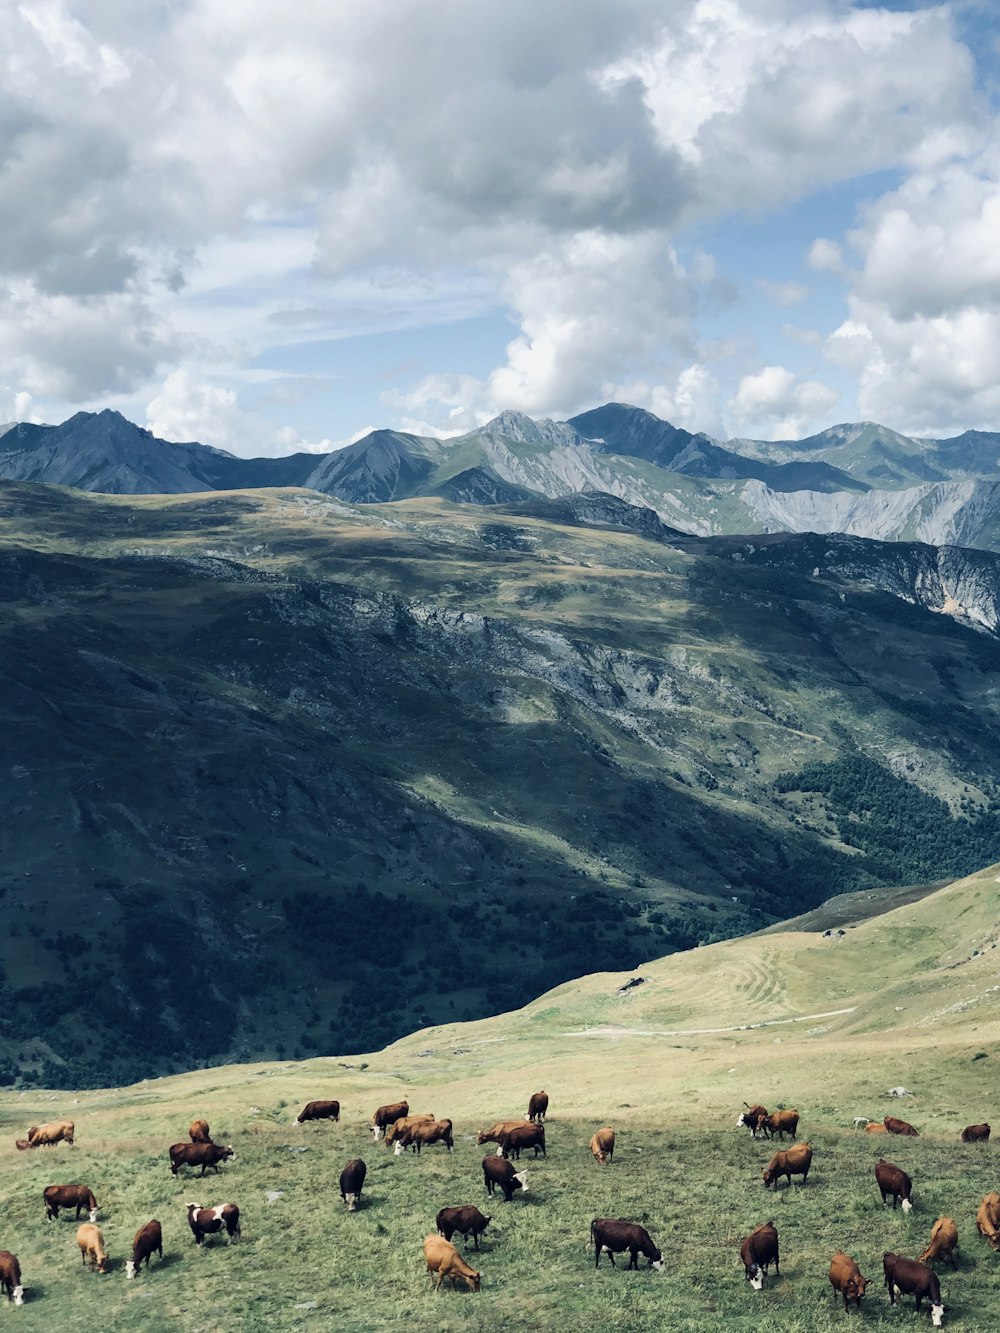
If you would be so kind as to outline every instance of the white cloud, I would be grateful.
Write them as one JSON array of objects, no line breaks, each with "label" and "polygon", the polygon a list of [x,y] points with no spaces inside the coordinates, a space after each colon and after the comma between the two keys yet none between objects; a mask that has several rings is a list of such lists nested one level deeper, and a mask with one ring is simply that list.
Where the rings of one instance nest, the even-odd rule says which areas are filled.
[{"label": "white cloud", "polygon": [[800,304],[809,294],[809,289],[803,284],[793,281],[777,282],[765,279],[758,279],[757,286],[777,306],[785,308]]},{"label": "white cloud", "polygon": [[263,414],[240,409],[236,393],[232,389],[196,377],[190,369],[182,368],[170,373],[146,407],[146,427],[159,437],[176,441],[194,440],[244,456],[280,456],[296,452],[326,452],[337,446],[330,439],[308,442],[292,427],[271,422]]},{"label": "white cloud", "polygon": [[817,238],[812,242],[807,257],[808,265],[818,271],[825,271],[837,274],[845,273],[845,268],[842,245],[828,238]]},{"label": "white cloud", "polygon": [[838,397],[834,389],[815,380],[801,380],[790,370],[783,366],[769,365],[741,379],[729,407],[738,428],[746,435],[774,435],[781,438],[792,438],[804,434],[817,419],[821,419],[833,409]]}]

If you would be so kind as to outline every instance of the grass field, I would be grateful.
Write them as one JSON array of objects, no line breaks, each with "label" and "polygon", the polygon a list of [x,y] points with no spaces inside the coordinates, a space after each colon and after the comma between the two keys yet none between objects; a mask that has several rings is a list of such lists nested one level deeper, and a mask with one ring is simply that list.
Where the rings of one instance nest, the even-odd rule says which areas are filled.
[{"label": "grass field", "polygon": [[[856,1323],[831,1296],[826,1271],[835,1248],[848,1249],[873,1281],[862,1315],[866,1328],[921,1327],[910,1303],[894,1313],[880,1284],[882,1251],[919,1254],[937,1215],[952,1215],[960,1229],[959,1268],[941,1270],[949,1327],[985,1333],[997,1326],[1000,1259],[975,1232],[974,1213],[982,1194],[1000,1186],[995,1148],[958,1143],[963,1124],[997,1118],[998,866],[827,940],[804,932],[758,935],[643,966],[644,984],[620,997],[621,976],[597,975],[560,988],[515,1014],[420,1033],[363,1060],[234,1066],[94,1093],[5,1093],[0,1101],[5,1187],[0,1208],[0,1245],[19,1254],[29,1301],[15,1316],[28,1329],[404,1329],[706,1330],[812,1332]],[[493,1118],[522,1113],[529,1093],[542,1086],[551,1094],[547,1160],[528,1161],[529,1195],[487,1205],[475,1132]],[[484,1275],[481,1293],[430,1292],[420,1248],[440,1206],[475,1203],[494,1218],[475,1264]],[[798,1106],[815,1161],[806,1187],[765,1191],[759,1175],[772,1149],[733,1127],[743,1099]],[[375,1105],[406,1095],[415,1109],[454,1118],[457,1148],[394,1158],[364,1127]],[[71,1220],[43,1221],[43,1186],[72,1180],[93,1187],[113,1264],[104,1278],[81,1270]],[[641,1220],[666,1255],[667,1272],[595,1269],[586,1241],[592,1216]],[[204,1181],[172,1179],[165,1152],[197,1113],[207,1116],[218,1141],[234,1143],[237,1158]],[[757,1294],[743,1280],[736,1247],[753,1225],[771,1217],[780,1231],[783,1273]],[[244,1238],[232,1249],[211,1238],[199,1253],[185,1227],[185,1203],[240,1203]],[[153,1215],[164,1223],[165,1261],[133,1283],[123,1277],[133,1232]],[[915,1206],[909,1216],[881,1208],[872,1169],[882,1152],[912,1174]],[[77,1121],[77,1145],[17,1154],[12,1141],[30,1124],[65,1115]],[[902,1114],[922,1131],[918,1139],[871,1139],[851,1127],[854,1115]],[[370,1166],[362,1208],[348,1215],[336,1191],[340,1168],[357,1154]],[[341,1124],[293,1125],[300,1104],[316,1096],[338,1096],[344,1105]],[[586,1149],[590,1134],[605,1123],[619,1133],[615,1161],[600,1169]],[[901,1103],[886,1094],[899,1083],[916,1094]]]}]

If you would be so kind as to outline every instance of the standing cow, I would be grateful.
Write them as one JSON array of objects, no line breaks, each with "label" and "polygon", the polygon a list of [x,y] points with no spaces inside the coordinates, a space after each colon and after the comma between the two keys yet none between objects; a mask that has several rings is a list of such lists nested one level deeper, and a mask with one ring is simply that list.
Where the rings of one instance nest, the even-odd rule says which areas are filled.
[{"label": "standing cow", "polygon": [[161,1261],[163,1257],[161,1223],[154,1218],[136,1231],[133,1242],[132,1258],[126,1264],[126,1277],[130,1279],[136,1278],[144,1260],[148,1274],[149,1261],[153,1253],[157,1253]]},{"label": "standing cow", "polygon": [[446,1240],[450,1242],[453,1234],[457,1232],[462,1235],[466,1243],[471,1233],[477,1251],[479,1247],[479,1238],[486,1230],[491,1220],[491,1216],[484,1216],[476,1206],[466,1206],[442,1208],[437,1215],[436,1224],[438,1232]]},{"label": "standing cow", "polygon": [[890,1304],[895,1305],[896,1297],[912,1293],[915,1297],[916,1311],[920,1311],[922,1301],[925,1297],[930,1302],[932,1325],[936,1328],[942,1327],[944,1307],[941,1297],[940,1282],[934,1270],[925,1264],[888,1251],[883,1258],[885,1284],[890,1296]]},{"label": "standing cow", "polygon": [[13,1301],[15,1305],[24,1305],[24,1289],[22,1285],[20,1265],[16,1256],[8,1251],[0,1251],[0,1287],[5,1293],[9,1301]]},{"label": "standing cow", "polygon": [[373,1114],[371,1118],[371,1126],[374,1139],[379,1140],[389,1126],[409,1115],[409,1102],[404,1100],[399,1102],[380,1106]]},{"label": "standing cow", "polygon": [[759,1225],[740,1245],[740,1256],[744,1264],[746,1280],[750,1282],[753,1289],[762,1290],[770,1263],[774,1262],[776,1274],[780,1275],[778,1234],[772,1221]]},{"label": "standing cow", "polygon": [[614,1268],[615,1264],[614,1255],[627,1249],[630,1254],[629,1269],[638,1269],[638,1254],[642,1254],[649,1259],[649,1266],[661,1271],[664,1266],[661,1253],[652,1241],[647,1231],[639,1224],[621,1219],[597,1218],[592,1220],[590,1231],[591,1241],[595,1248],[595,1267],[599,1266],[601,1251],[606,1251]]},{"label": "standing cow", "polygon": [[843,1296],[845,1312],[849,1309],[849,1301],[855,1302],[860,1313],[861,1303],[870,1279],[863,1277],[856,1261],[842,1250],[838,1250],[833,1257],[828,1274],[835,1299],[838,1293]]},{"label": "standing cow", "polygon": [[300,1124],[313,1120],[329,1119],[339,1123],[340,1113],[340,1103],[336,1100],[315,1100],[307,1103],[297,1117],[296,1123]]},{"label": "standing cow", "polygon": [[606,1127],[599,1130],[593,1135],[589,1147],[598,1164],[602,1165],[608,1162],[612,1161],[615,1147],[615,1133],[612,1127]]},{"label": "standing cow", "polygon": [[356,1204],[360,1202],[362,1189],[367,1171],[366,1165],[362,1159],[352,1159],[346,1164],[341,1173],[339,1183],[341,1196],[349,1211],[355,1211]]},{"label": "standing cow", "polygon": [[526,1171],[517,1172],[510,1160],[492,1155],[483,1158],[484,1183],[488,1194],[492,1196],[497,1185],[501,1188],[506,1202],[510,1202],[515,1191],[520,1189],[525,1196],[528,1192],[527,1177]]},{"label": "standing cow", "polygon": [[76,1221],[80,1220],[81,1211],[88,1210],[90,1223],[97,1220],[98,1206],[95,1196],[88,1186],[77,1184],[47,1186],[43,1192],[46,1220],[56,1220],[61,1209],[75,1209]]},{"label": "standing cow", "polygon": [[211,1167],[217,1174],[219,1163],[234,1158],[232,1145],[223,1146],[212,1143],[180,1143],[171,1146],[169,1150],[172,1174],[176,1175],[181,1166],[201,1167],[200,1176],[204,1176],[207,1168]]},{"label": "standing cow", "polygon": [[549,1095],[543,1090],[532,1094],[529,1100],[528,1111],[524,1119],[540,1123],[545,1120],[549,1103]]},{"label": "standing cow", "polygon": [[196,1118],[191,1124],[189,1128],[189,1137],[192,1143],[210,1143],[211,1141],[209,1122],[202,1118]]},{"label": "standing cow", "polygon": [[187,1217],[196,1245],[203,1245],[205,1236],[218,1233],[225,1229],[227,1236],[227,1243],[232,1244],[241,1236],[239,1207],[233,1202],[208,1208],[203,1207],[200,1203],[189,1203],[187,1209]]},{"label": "standing cow", "polygon": [[80,1250],[82,1263],[85,1265],[90,1262],[94,1270],[102,1274],[106,1274],[108,1256],[105,1247],[103,1233],[100,1227],[90,1222],[81,1225],[78,1229],[76,1235],[76,1241]]}]

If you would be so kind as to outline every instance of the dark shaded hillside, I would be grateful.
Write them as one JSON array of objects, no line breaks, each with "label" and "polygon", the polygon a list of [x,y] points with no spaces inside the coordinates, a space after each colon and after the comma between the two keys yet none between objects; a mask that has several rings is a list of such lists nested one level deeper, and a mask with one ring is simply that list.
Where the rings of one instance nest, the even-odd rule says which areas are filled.
[{"label": "dark shaded hillside", "polygon": [[[841,785],[821,790],[813,769],[863,752],[878,771],[916,779],[949,829],[949,872],[968,828],[971,863],[1000,859],[994,827],[997,641],[962,624],[831,573],[826,579],[665,542],[620,529],[621,511],[607,510],[611,531],[522,515],[472,512],[433,502],[358,511],[287,492],[133,502],[20,486],[0,495],[8,545],[0,547],[0,722],[4,737],[0,891],[10,931],[1,943],[4,1076],[98,1083],[241,1056],[367,1050],[425,1023],[497,1012],[584,971],[633,968],[647,958],[764,924],[848,889],[899,878],[889,845],[850,838]],[[934,838],[905,852],[926,879],[940,874]],[[599,522],[604,511],[590,499],[577,508]],[[873,823],[882,816],[877,804],[852,813]]]}]

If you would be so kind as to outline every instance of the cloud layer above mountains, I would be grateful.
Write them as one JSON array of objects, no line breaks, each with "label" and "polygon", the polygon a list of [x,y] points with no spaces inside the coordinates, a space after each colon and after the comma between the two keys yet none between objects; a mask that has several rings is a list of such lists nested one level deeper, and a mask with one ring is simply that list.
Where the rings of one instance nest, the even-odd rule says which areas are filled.
[{"label": "cloud layer above mountains", "polygon": [[[831,0],[561,0],[455,4],[452,0],[370,0],[365,6],[213,0],[138,6],[125,0],[24,0],[0,9],[0,418],[116,400],[163,432],[252,453],[329,444],[305,405],[337,383],[338,344],[398,335],[364,395],[356,384],[352,406],[403,424],[462,430],[506,407],[561,416],[613,396],[641,403],[683,424],[724,433],[799,433],[839,410],[919,431],[999,424],[1000,277],[995,246],[1000,200],[995,118],[966,40],[945,6],[893,12]],[[461,321],[493,318],[493,343],[467,354]],[[425,329],[448,330],[429,365],[406,355]],[[741,228],[772,224],[771,245],[741,256]],[[848,216],[821,206],[840,191],[854,192]]]}]

